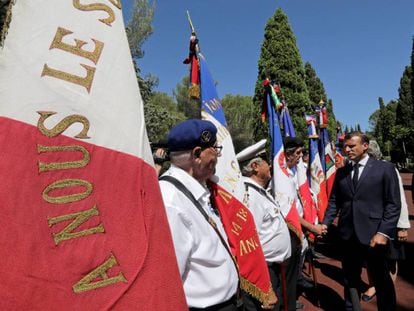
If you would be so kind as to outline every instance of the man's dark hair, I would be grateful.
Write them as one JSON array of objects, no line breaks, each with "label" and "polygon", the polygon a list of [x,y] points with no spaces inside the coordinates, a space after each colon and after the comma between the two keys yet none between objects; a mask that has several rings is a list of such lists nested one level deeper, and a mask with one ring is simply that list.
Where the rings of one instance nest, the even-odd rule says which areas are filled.
[{"label": "man's dark hair", "polygon": [[347,133],[345,136],[344,140],[348,140],[352,138],[353,137],[357,136],[361,139],[361,143],[365,143],[369,144],[369,138],[366,134],[359,131],[352,131],[354,132]]}]

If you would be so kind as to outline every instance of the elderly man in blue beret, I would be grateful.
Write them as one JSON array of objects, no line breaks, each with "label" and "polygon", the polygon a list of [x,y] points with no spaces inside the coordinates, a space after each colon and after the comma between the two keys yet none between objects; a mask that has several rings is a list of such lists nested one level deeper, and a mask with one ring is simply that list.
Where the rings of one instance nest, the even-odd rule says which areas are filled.
[{"label": "elderly man in blue beret", "polygon": [[210,203],[210,193],[206,185],[207,180],[214,175],[216,163],[221,151],[221,146],[217,146],[217,129],[212,122],[202,120],[187,120],[177,125],[171,129],[168,139],[168,147],[170,152],[171,168],[160,177],[160,185],[174,244],[178,264],[188,305],[190,310],[217,310],[228,311],[237,309],[236,294],[239,280],[237,269],[230,253],[226,234],[219,216]]}]

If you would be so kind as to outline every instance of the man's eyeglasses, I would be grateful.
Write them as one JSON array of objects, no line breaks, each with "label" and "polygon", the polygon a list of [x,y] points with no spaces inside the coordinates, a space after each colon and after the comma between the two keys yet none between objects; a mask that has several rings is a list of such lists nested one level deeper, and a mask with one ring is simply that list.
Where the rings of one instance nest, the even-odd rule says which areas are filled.
[{"label": "man's eyeglasses", "polygon": [[217,154],[220,155],[222,151],[223,147],[224,146],[212,146],[212,148],[214,148]]}]

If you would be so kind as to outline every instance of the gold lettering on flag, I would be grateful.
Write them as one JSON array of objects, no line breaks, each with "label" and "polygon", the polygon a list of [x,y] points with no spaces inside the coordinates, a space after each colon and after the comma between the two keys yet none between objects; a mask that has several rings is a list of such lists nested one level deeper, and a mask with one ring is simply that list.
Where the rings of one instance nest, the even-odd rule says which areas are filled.
[{"label": "gold lettering on flag", "polygon": [[238,236],[239,236],[241,230],[243,229],[242,226],[241,226],[237,223],[236,222],[232,222],[232,232]]},{"label": "gold lettering on flag", "polygon": [[80,64],[85,70],[86,68],[86,76],[82,77],[62,71],[55,69],[51,68],[46,64],[45,63],[41,76],[48,76],[52,77],[79,85],[85,87],[89,94],[91,87],[96,68],[84,64]]},{"label": "gold lettering on flag", "polygon": [[[81,11],[103,11],[107,13],[108,15],[109,16],[103,19],[99,19],[99,21],[109,26],[115,21],[115,16],[114,12],[108,5],[100,3],[96,3],[86,4],[84,5],[80,3],[80,0],[73,0],[73,6],[77,9]],[[115,3],[111,1],[114,5],[120,9],[120,3],[118,7],[117,3],[121,1],[119,1],[119,0]]]},{"label": "gold lettering on flag", "polygon": [[232,195],[227,192],[220,189],[217,191],[219,196],[224,200],[227,205],[232,198]]},{"label": "gold lettering on flag", "polygon": [[[103,263],[103,264],[99,266],[84,277],[72,287],[74,292],[75,293],[79,293],[99,288],[108,286],[108,285],[120,282],[128,282],[121,271],[119,274],[113,277],[108,277],[107,271],[114,266],[117,265],[117,261],[114,255],[111,254],[110,258]],[[101,277],[101,280],[95,282],[91,282],[96,279]]]},{"label": "gold lettering on flag", "polygon": [[61,222],[74,219],[71,223],[58,233],[53,233],[53,237],[56,245],[63,241],[72,239],[93,234],[104,233],[105,229],[101,223],[97,226],[92,228],[85,229],[77,232],[72,232],[76,229],[82,224],[89,220],[91,217],[100,215],[96,205],[95,205],[90,209],[85,211],[54,217],[48,218],[49,228]]},{"label": "gold lettering on flag", "polygon": [[[80,179],[63,179],[55,182],[47,186],[44,190],[42,194],[42,198],[46,201],[50,203],[58,204],[62,204],[79,201],[86,198],[91,194],[93,190],[93,186],[90,182]],[[68,187],[77,187],[81,186],[85,188],[83,192],[54,197],[49,195],[51,191]]]},{"label": "gold lettering on flag", "polygon": [[240,256],[243,256],[250,253],[254,251],[259,247],[259,243],[252,237],[250,238],[245,240],[240,240]]},{"label": "gold lettering on flag", "polygon": [[63,37],[73,33],[72,31],[59,27],[57,28],[56,34],[49,49],[59,49],[81,57],[86,58],[90,60],[95,64],[97,64],[101,54],[104,46],[103,42],[99,41],[95,39],[90,39],[95,43],[95,48],[92,52],[82,49],[82,48],[87,42],[78,39],[74,39],[76,45],[72,45],[62,42]]},{"label": "gold lettering on flag", "polygon": [[87,149],[81,146],[76,145],[72,146],[48,146],[38,145],[37,148],[39,154],[47,152],[53,152],[74,151],[78,151],[82,153],[83,157],[81,160],[66,162],[58,162],[46,163],[38,161],[39,173],[52,170],[65,169],[80,168],[84,167],[89,163],[90,159],[90,155]]},{"label": "gold lettering on flag", "polygon": [[54,137],[62,133],[71,125],[77,122],[82,123],[84,127],[80,133],[75,136],[76,138],[85,139],[89,138],[87,135],[90,125],[89,121],[86,117],[79,115],[71,115],[66,117],[59,122],[56,126],[51,129],[47,129],[44,125],[44,121],[50,116],[56,114],[56,112],[48,111],[40,111],[36,112],[40,115],[37,125],[37,127],[42,134],[48,137]]}]

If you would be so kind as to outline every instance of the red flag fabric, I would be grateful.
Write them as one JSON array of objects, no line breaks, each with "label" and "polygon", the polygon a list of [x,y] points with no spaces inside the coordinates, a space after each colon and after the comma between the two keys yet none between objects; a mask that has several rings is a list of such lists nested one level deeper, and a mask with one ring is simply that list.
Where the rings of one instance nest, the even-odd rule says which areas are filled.
[{"label": "red flag fabric", "polygon": [[[248,208],[218,184],[212,182],[210,185],[212,192],[212,198],[220,213],[224,228],[227,234],[230,247],[236,259],[240,275],[241,288],[261,301],[268,301],[271,291],[270,280],[262,276],[266,275],[268,270],[266,265],[263,261],[264,256],[256,229],[253,217]],[[267,292],[262,290],[267,287]]]}]

